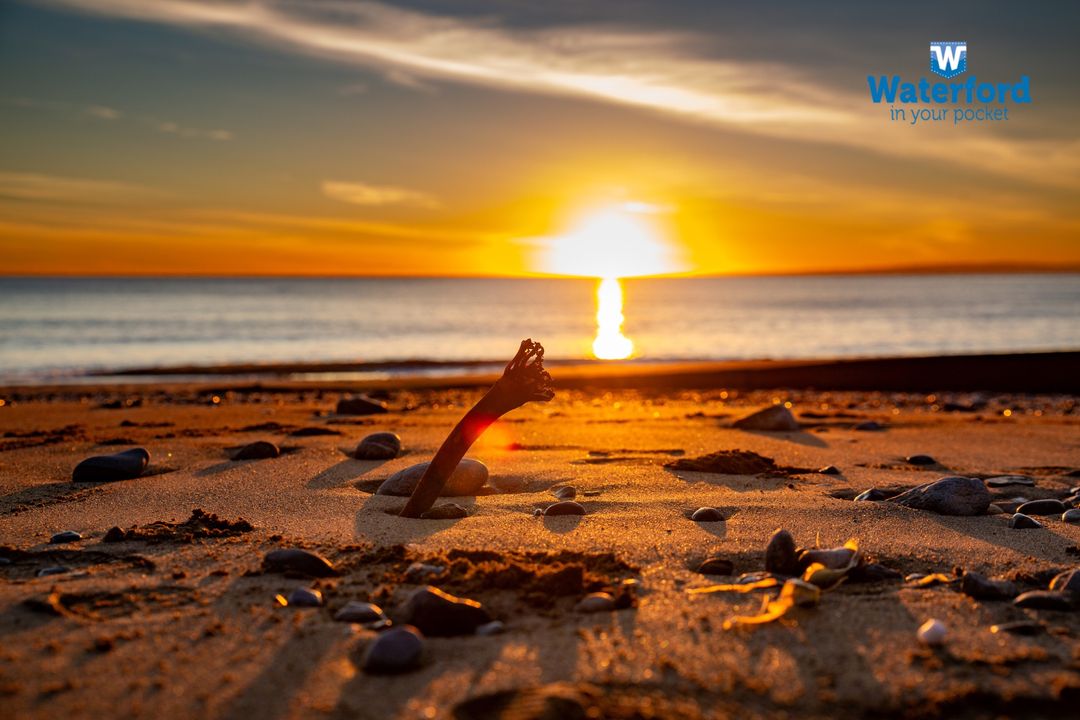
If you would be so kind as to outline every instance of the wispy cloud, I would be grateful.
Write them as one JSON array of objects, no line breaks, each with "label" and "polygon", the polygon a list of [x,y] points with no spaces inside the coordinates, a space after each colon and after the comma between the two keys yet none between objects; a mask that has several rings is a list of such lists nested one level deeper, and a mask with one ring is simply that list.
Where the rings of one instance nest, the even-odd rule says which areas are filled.
[{"label": "wispy cloud", "polygon": [[1053,172],[1047,172],[1039,142],[969,133],[942,142],[910,128],[891,128],[880,107],[871,105],[860,84],[847,91],[828,86],[795,64],[712,57],[694,51],[708,38],[690,33],[583,24],[558,28],[524,29],[501,26],[491,19],[461,19],[396,8],[374,2],[315,3],[298,0],[155,0],[46,0],[80,11],[196,28],[224,29],[274,48],[379,68],[387,76],[448,80],[528,92],[577,97],[629,106],[688,120],[773,137],[853,147],[881,155],[942,161],[1028,180],[1033,183],[1080,186],[1080,155],[1073,146],[1055,153]]},{"label": "wispy cloud", "polygon": [[87,116],[106,121],[127,120],[142,126],[152,128],[158,132],[184,138],[201,139],[215,141],[228,141],[234,139],[235,133],[225,129],[209,129],[186,126],[176,122],[146,115],[129,115],[116,108],[97,104],[87,105],[62,101],[45,100],[23,97],[14,97],[0,100],[3,105],[31,110],[37,109],[64,113],[76,116]]},{"label": "wispy cloud", "polygon": [[0,171],[0,197],[18,200],[45,201],[61,201],[81,203],[90,203],[127,202],[136,197],[159,194],[151,189],[126,183],[92,179],[64,177],[40,174],[5,172]]},{"label": "wispy cloud", "polygon": [[347,203],[366,206],[391,206],[395,205],[434,209],[440,206],[438,199],[426,193],[400,187],[372,185],[364,183],[326,180],[322,184],[322,191],[327,197]]},{"label": "wispy cloud", "polygon": [[207,130],[182,126],[174,122],[168,121],[157,123],[157,130],[162,133],[174,135],[184,138],[190,138],[205,139],[217,141],[228,141],[233,139],[234,135],[231,131],[220,129]]},{"label": "wispy cloud", "polygon": [[122,117],[122,113],[114,108],[98,105],[86,106],[85,110],[86,114],[90,115],[99,119],[108,120],[115,120]]}]

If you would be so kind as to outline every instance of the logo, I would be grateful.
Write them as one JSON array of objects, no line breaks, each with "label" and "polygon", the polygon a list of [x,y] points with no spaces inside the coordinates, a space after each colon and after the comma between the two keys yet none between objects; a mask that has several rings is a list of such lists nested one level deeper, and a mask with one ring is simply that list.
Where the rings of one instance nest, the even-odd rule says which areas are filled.
[{"label": "logo", "polygon": [[951,41],[949,42],[930,42],[930,71],[944,78],[952,78],[967,71],[967,43],[962,41]]}]

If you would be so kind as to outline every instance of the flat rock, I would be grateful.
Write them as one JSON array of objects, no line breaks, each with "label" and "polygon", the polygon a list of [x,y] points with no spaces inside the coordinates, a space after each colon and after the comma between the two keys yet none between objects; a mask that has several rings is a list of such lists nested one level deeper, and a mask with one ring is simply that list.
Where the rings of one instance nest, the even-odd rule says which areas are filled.
[{"label": "flat rock", "polygon": [[717,522],[724,521],[725,517],[718,509],[711,507],[701,507],[693,512],[690,519],[696,522]]},{"label": "flat rock", "polygon": [[985,484],[989,487],[1004,487],[1016,485],[1017,486],[1035,486],[1033,478],[1022,475],[1004,475],[989,478],[985,480]]},{"label": "flat rock", "polygon": [[875,488],[871,488],[854,497],[854,501],[865,502],[879,502],[887,499],[886,493]]},{"label": "flat rock", "polygon": [[458,519],[468,517],[469,514],[466,508],[456,503],[448,503],[434,506],[420,515],[421,519],[436,520]]},{"label": "flat rock", "polygon": [[281,455],[279,447],[273,443],[266,441],[256,441],[242,447],[232,454],[233,461],[277,458]]},{"label": "flat rock", "polygon": [[299,607],[321,607],[323,603],[323,598],[322,594],[319,590],[308,588],[295,588],[288,597],[288,605]]},{"label": "flat rock", "polygon": [[849,548],[840,547],[836,548],[804,550],[799,556],[799,568],[808,567],[812,564],[819,563],[830,569],[841,569],[850,565],[855,551]]},{"label": "flat rock", "polygon": [[991,494],[981,480],[975,478],[951,476],[913,488],[887,500],[911,508],[933,512],[944,515],[964,516],[984,515],[992,499]]},{"label": "flat rock", "polygon": [[1070,509],[1061,514],[1061,520],[1067,524],[1076,525],[1080,525],[1080,509]]},{"label": "flat rock", "polygon": [[720,557],[710,557],[705,560],[697,567],[696,572],[708,575],[721,575],[728,576],[734,574],[734,565],[732,561],[726,558]]},{"label": "flat rock", "polygon": [[1036,590],[1023,593],[1014,599],[1013,604],[1022,608],[1061,611],[1071,611],[1077,608],[1077,596],[1073,593],[1044,590]]},{"label": "flat rock", "polygon": [[319,554],[307,550],[296,548],[285,548],[272,551],[265,555],[263,561],[264,568],[270,572],[295,572],[316,577],[329,577],[337,574],[332,564]]},{"label": "flat rock", "polygon": [[1009,518],[1008,527],[1015,529],[1036,529],[1044,527],[1040,522],[1029,516],[1021,513],[1016,513]]},{"label": "flat rock", "polygon": [[356,459],[367,460],[377,460],[394,459],[400,455],[402,448],[402,440],[397,434],[390,432],[379,432],[365,436],[358,445],[353,454]]},{"label": "flat rock", "polygon": [[476,628],[493,620],[489,613],[475,600],[455,597],[432,586],[417,588],[409,597],[403,610],[403,614],[405,622],[416,627],[427,636],[444,637],[473,634]]},{"label": "flat rock", "polygon": [[1011,600],[1020,594],[1020,590],[1014,583],[1003,580],[993,580],[978,573],[966,572],[963,576],[961,583],[961,589],[964,594],[980,600]]},{"label": "flat rock", "polygon": [[388,412],[388,408],[386,404],[380,401],[364,396],[357,396],[353,397],[340,399],[336,407],[336,413],[339,415],[355,415],[360,416],[378,414],[384,414]]},{"label": "flat rock", "polygon": [[347,604],[334,613],[334,620],[341,622],[359,623],[363,624],[379,622],[385,620],[385,615],[382,609],[377,605],[367,602],[351,600]]},{"label": "flat rock", "polygon": [[563,501],[552,504],[543,511],[544,516],[582,516],[586,514],[585,508],[579,503],[572,501]]},{"label": "flat rock", "polygon": [[[440,497],[468,496],[475,495],[487,482],[489,475],[487,466],[478,460],[464,457],[453,471],[441,492]],[[407,497],[412,494],[430,463],[426,462],[405,468],[393,474],[382,483],[375,494]]]},{"label": "flat rock", "polygon": [[604,592],[595,592],[587,595],[575,605],[575,610],[582,613],[609,612],[615,610],[615,602],[614,598],[611,594]]},{"label": "flat rock", "polygon": [[1068,509],[1060,500],[1052,499],[1039,499],[1029,501],[1022,504],[1017,508],[1016,512],[1028,515],[1046,516],[1051,515],[1061,515]]},{"label": "flat rock", "polygon": [[559,486],[552,489],[553,496],[560,500],[574,500],[577,495],[577,491],[575,487],[566,485],[568,486]]},{"label": "flat rock", "polygon": [[74,469],[72,475],[72,482],[109,482],[139,478],[149,464],[150,454],[146,449],[140,447],[108,455],[90,457],[80,462]]},{"label": "flat rock", "polygon": [[773,405],[736,420],[733,424],[735,428],[745,430],[780,432],[796,431],[800,429],[800,425],[788,408],[783,405]]},{"label": "flat rock", "polygon": [[79,533],[74,531],[63,531],[53,535],[50,539],[50,544],[61,544],[75,542],[81,540],[83,536]]},{"label": "flat rock", "polygon": [[836,466],[832,465],[828,465],[818,470],[818,474],[836,475],[840,475],[841,471]]},{"label": "flat rock", "polygon": [[773,534],[767,544],[765,554],[765,570],[770,573],[788,576],[795,576],[799,574],[799,564],[794,539],[788,531],[779,528]]},{"label": "flat rock", "polygon": [[424,649],[424,637],[417,628],[405,626],[393,628],[379,634],[367,647],[361,664],[364,671],[371,674],[396,674],[410,671],[419,667]]},{"label": "flat rock", "polygon": [[917,454],[906,457],[905,460],[908,464],[922,466],[934,465],[938,462],[932,457],[925,454]]}]

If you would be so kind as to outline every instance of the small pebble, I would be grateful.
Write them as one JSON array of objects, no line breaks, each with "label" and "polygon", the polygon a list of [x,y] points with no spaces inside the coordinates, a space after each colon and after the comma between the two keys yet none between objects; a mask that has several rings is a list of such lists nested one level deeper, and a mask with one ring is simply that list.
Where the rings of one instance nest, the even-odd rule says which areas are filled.
[{"label": "small pebble", "polygon": [[917,636],[919,641],[928,646],[938,646],[943,644],[947,634],[947,628],[941,621],[934,619],[929,619],[917,629]]},{"label": "small pebble", "polygon": [[865,421],[855,425],[853,430],[860,431],[880,431],[885,429],[885,426],[878,422],[874,421]]},{"label": "small pebble", "polygon": [[994,634],[1002,633],[1006,633],[1019,635],[1032,636],[1045,632],[1045,626],[1041,623],[1030,621],[1016,621],[992,625],[989,630]]},{"label": "small pebble", "polygon": [[263,560],[264,568],[271,572],[286,572],[291,571],[317,577],[329,577],[337,574],[330,562],[321,556],[313,552],[297,548],[286,548],[272,551],[266,554]]},{"label": "small pebble", "polygon": [[726,558],[720,557],[711,557],[702,562],[695,571],[701,574],[712,575],[721,575],[725,576],[732,575],[734,571],[734,565],[732,561]]},{"label": "small pebble", "polygon": [[473,634],[477,628],[494,620],[480,603],[471,599],[456,597],[431,586],[425,586],[414,591],[406,601],[403,611],[403,615],[406,623],[414,626],[427,636],[446,637]]},{"label": "small pebble", "polygon": [[987,507],[986,514],[989,515],[994,515],[1005,514],[1005,510],[997,504],[992,503]]},{"label": "small pebble", "polygon": [[1001,580],[993,580],[978,573],[967,572],[962,576],[961,589],[963,593],[976,599],[985,600],[1011,600],[1019,594],[1019,588],[1012,582]]},{"label": "small pebble", "polygon": [[1062,521],[1068,524],[1075,525],[1080,525],[1080,509],[1071,509],[1064,512],[1061,517]]},{"label": "small pebble", "polygon": [[287,601],[289,606],[304,607],[321,607],[323,603],[323,597],[321,592],[317,590],[309,588],[295,588],[290,594]]},{"label": "small pebble", "polygon": [[718,509],[711,507],[701,507],[694,511],[691,516],[691,520],[698,522],[719,522],[725,520],[724,516]]},{"label": "small pebble", "polygon": [[598,490],[593,490],[589,491],[584,491],[582,496],[589,497],[596,497],[601,495],[602,491]]},{"label": "small pebble", "polygon": [[552,490],[552,494],[559,500],[574,500],[577,495],[577,491],[575,487],[571,486],[560,486]]},{"label": "small pebble", "polygon": [[1030,486],[1034,486],[1034,481],[1030,476],[1016,475],[1006,475],[1002,476],[998,476],[986,479],[985,484],[989,487],[1004,487],[1013,485]]},{"label": "small pebble", "polygon": [[72,482],[110,482],[137,478],[143,474],[150,461],[150,453],[145,449],[141,447],[108,455],[91,457],[80,462],[74,469],[72,475]]},{"label": "small pebble", "polygon": [[1042,516],[1055,515],[1061,515],[1068,509],[1060,500],[1052,499],[1040,499],[1028,501],[1019,506],[1016,512],[1021,514]]},{"label": "small pebble", "polygon": [[381,633],[370,643],[364,654],[362,665],[364,671],[373,674],[395,674],[409,671],[418,667],[424,650],[424,637],[417,628],[407,626],[394,628]]},{"label": "small pebble", "polygon": [[280,456],[280,450],[275,444],[265,441],[257,441],[244,446],[235,452],[232,456],[233,461],[276,458]]},{"label": "small pebble", "polygon": [[1075,609],[1077,605],[1077,594],[1060,591],[1037,590],[1023,593],[1014,599],[1013,604],[1021,608],[1063,611],[1070,611]]},{"label": "small pebble", "polygon": [[491,636],[501,634],[505,632],[505,625],[502,621],[494,620],[494,621],[478,626],[475,631],[475,634],[479,636]]},{"label": "small pebble", "polygon": [[757,571],[753,572],[745,573],[735,579],[734,584],[750,584],[774,577],[773,573],[762,571]]},{"label": "small pebble", "polygon": [[908,464],[920,466],[925,466],[937,464],[937,461],[931,456],[923,454],[918,454],[909,456],[905,459]]},{"label": "small pebble", "polygon": [[50,539],[50,544],[61,544],[75,542],[81,540],[83,536],[79,533],[74,531],[64,531],[54,534]]},{"label": "small pebble", "polygon": [[1035,519],[1020,513],[1015,513],[1009,520],[1008,527],[1015,529],[1034,529],[1041,528],[1044,526]]},{"label": "small pebble", "polygon": [[615,610],[615,600],[611,594],[604,592],[596,592],[587,595],[575,605],[575,609],[579,612],[585,613],[608,612]]},{"label": "small pebble", "polygon": [[537,508],[533,510],[533,517],[541,517],[544,515],[544,511],[539,508]]},{"label": "small pebble", "polygon": [[415,584],[428,582],[441,574],[445,571],[445,567],[418,562],[414,562],[406,569],[404,578],[405,582]]},{"label": "small pebble", "polygon": [[402,440],[397,434],[389,432],[379,432],[363,437],[352,455],[357,459],[366,460],[377,460],[392,459],[398,457],[402,449]]},{"label": "small pebble", "polygon": [[861,501],[859,502],[868,501],[879,502],[885,500],[886,496],[884,492],[875,488],[871,488],[855,496],[854,501]]},{"label": "small pebble", "polygon": [[840,475],[841,471],[837,467],[833,465],[829,465],[819,469],[818,474],[836,475]]},{"label": "small pebble", "polygon": [[901,579],[902,576],[900,572],[894,569],[878,563],[866,563],[854,566],[849,573],[848,576],[850,582],[880,582]]},{"label": "small pebble", "polygon": [[545,516],[577,515],[582,516],[586,514],[585,509],[581,504],[573,501],[563,501],[548,506],[544,512]]},{"label": "small pebble", "polygon": [[363,624],[381,621],[385,619],[385,615],[380,607],[372,603],[352,600],[348,602],[334,614],[334,620],[342,622],[359,623]]},{"label": "small pebble", "polygon": [[42,568],[36,573],[38,577],[50,576],[53,575],[64,574],[69,572],[69,568],[62,566],[52,566],[48,567]]},{"label": "small pebble", "polygon": [[364,396],[357,396],[349,398],[343,398],[337,403],[336,410],[336,414],[341,415],[361,415],[384,414],[388,412],[388,408],[386,404],[380,401]]},{"label": "small pebble", "polygon": [[788,531],[779,528],[772,535],[767,545],[765,553],[765,571],[787,576],[794,576],[799,575],[799,566],[794,539]]}]

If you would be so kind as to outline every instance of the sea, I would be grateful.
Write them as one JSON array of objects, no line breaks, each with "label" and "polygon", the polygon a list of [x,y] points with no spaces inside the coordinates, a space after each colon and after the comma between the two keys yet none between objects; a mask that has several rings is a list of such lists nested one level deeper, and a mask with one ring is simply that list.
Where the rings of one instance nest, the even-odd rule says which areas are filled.
[{"label": "sea", "polygon": [[[454,372],[455,364],[507,360],[526,336],[543,342],[549,359],[591,359],[596,326],[598,280],[586,279],[316,278],[8,278],[0,278],[0,384],[55,382],[135,368],[303,362],[390,363],[378,372]],[[1069,350],[1080,350],[1080,274],[969,274],[622,279],[624,334],[633,344],[632,361],[840,358]],[[435,371],[406,361],[438,361]]]}]

